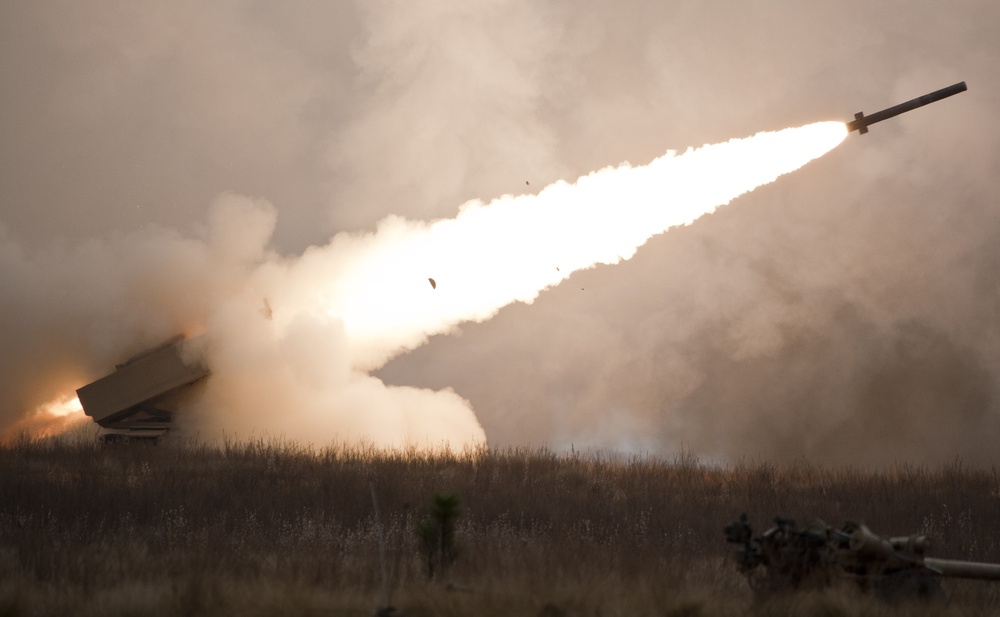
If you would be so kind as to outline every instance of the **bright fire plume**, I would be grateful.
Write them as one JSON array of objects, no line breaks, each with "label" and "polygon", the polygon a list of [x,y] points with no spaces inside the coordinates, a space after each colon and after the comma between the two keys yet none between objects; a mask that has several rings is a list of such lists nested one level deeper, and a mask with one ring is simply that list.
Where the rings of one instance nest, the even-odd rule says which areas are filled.
[{"label": "bright fire plume", "polygon": [[675,226],[688,224],[741,195],[799,168],[837,146],[847,134],[842,122],[822,122],[689,150],[679,155],[672,151],[644,166],[632,167],[628,163],[596,171],[572,183],[556,182],[535,195],[504,196],[486,205],[475,201],[464,204],[456,218],[425,223],[391,217],[382,221],[375,233],[339,235],[318,255],[306,255],[300,264],[307,268],[314,256],[336,266],[315,300],[327,314],[342,319],[356,368],[376,368],[397,353],[421,345],[429,335],[445,332],[464,321],[485,321],[506,305],[516,301],[531,302],[544,289],[559,284],[577,270],[629,259],[648,239]]}]

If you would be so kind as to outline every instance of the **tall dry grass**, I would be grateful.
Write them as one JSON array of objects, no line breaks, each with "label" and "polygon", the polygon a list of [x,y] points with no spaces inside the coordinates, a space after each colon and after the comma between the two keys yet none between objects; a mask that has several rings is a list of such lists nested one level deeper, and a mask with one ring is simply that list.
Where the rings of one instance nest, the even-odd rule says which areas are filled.
[{"label": "tall dry grass", "polygon": [[[758,607],[730,560],[732,547],[723,542],[722,527],[745,510],[762,531],[775,515],[838,524],[855,519],[884,534],[926,533],[935,541],[935,556],[1000,562],[1000,479],[995,471],[955,464],[935,469],[902,465],[877,470],[747,462],[727,467],[705,466],[689,455],[673,461],[517,450],[429,455],[414,451],[388,453],[367,447],[331,448],[316,452],[282,441],[229,442],[217,448],[181,443],[103,448],[92,441],[60,442],[23,439],[0,448],[0,615],[369,615],[381,602],[379,537],[385,542],[390,601],[405,615],[740,615],[752,610],[762,615],[1000,614],[1000,583],[947,582],[951,604],[901,609],[836,591],[804,594]],[[427,582],[414,529],[437,492],[457,493],[463,506],[457,530],[460,554],[443,580]],[[370,484],[378,493],[381,527],[375,521]]]}]

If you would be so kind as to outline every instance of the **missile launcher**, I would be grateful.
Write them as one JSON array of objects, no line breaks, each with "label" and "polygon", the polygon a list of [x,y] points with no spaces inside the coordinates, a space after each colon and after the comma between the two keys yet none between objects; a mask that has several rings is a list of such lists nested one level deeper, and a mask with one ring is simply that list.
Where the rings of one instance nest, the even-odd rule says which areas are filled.
[{"label": "missile launcher", "polygon": [[105,430],[102,437],[106,442],[124,439],[156,439],[171,428],[176,407],[186,391],[210,373],[198,350],[197,339],[186,339],[182,336],[177,336],[162,344],[130,358],[117,366],[114,372],[78,389],[77,394],[85,413]]}]

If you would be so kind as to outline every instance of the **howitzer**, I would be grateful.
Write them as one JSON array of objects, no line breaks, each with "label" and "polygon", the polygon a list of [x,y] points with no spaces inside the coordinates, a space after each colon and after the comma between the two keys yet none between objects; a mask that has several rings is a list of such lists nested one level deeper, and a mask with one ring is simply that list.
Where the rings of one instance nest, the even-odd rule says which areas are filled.
[{"label": "howitzer", "polygon": [[755,536],[745,514],[725,528],[726,541],[740,545],[735,555],[739,570],[747,576],[753,590],[763,593],[830,586],[843,582],[854,584],[863,591],[872,591],[884,597],[913,596],[931,598],[942,594],[938,578],[947,577],[1000,580],[1000,565],[925,557],[931,541],[925,536],[882,537],[874,533],[864,525],[850,522],[838,530],[818,520],[805,529],[799,530],[791,519],[775,518],[775,525],[762,534]]}]

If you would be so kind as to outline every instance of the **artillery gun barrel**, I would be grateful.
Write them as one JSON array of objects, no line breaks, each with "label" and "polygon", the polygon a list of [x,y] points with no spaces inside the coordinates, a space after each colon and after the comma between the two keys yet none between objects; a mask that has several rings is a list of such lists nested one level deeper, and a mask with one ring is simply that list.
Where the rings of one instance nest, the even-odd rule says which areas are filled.
[{"label": "artillery gun barrel", "polygon": [[1000,580],[1000,564],[994,564],[925,557],[922,562],[924,566],[938,573],[942,576],[949,577],[990,580]]},{"label": "artillery gun barrel", "polygon": [[[838,580],[856,581],[862,591],[874,591],[887,597],[896,595],[932,598],[942,593],[937,578],[959,578],[1000,581],[1000,564],[985,563],[925,557],[932,541],[923,535],[890,537],[878,536],[863,524],[848,522],[840,529],[834,529],[819,521],[808,529],[799,531],[792,520],[776,518],[774,527],[759,535],[754,535],[745,513],[739,520],[725,528],[727,541],[740,545],[735,556],[741,572],[750,577],[751,585],[759,592],[790,590],[827,586]],[[762,576],[755,578],[750,574],[758,567],[763,567]]]}]

